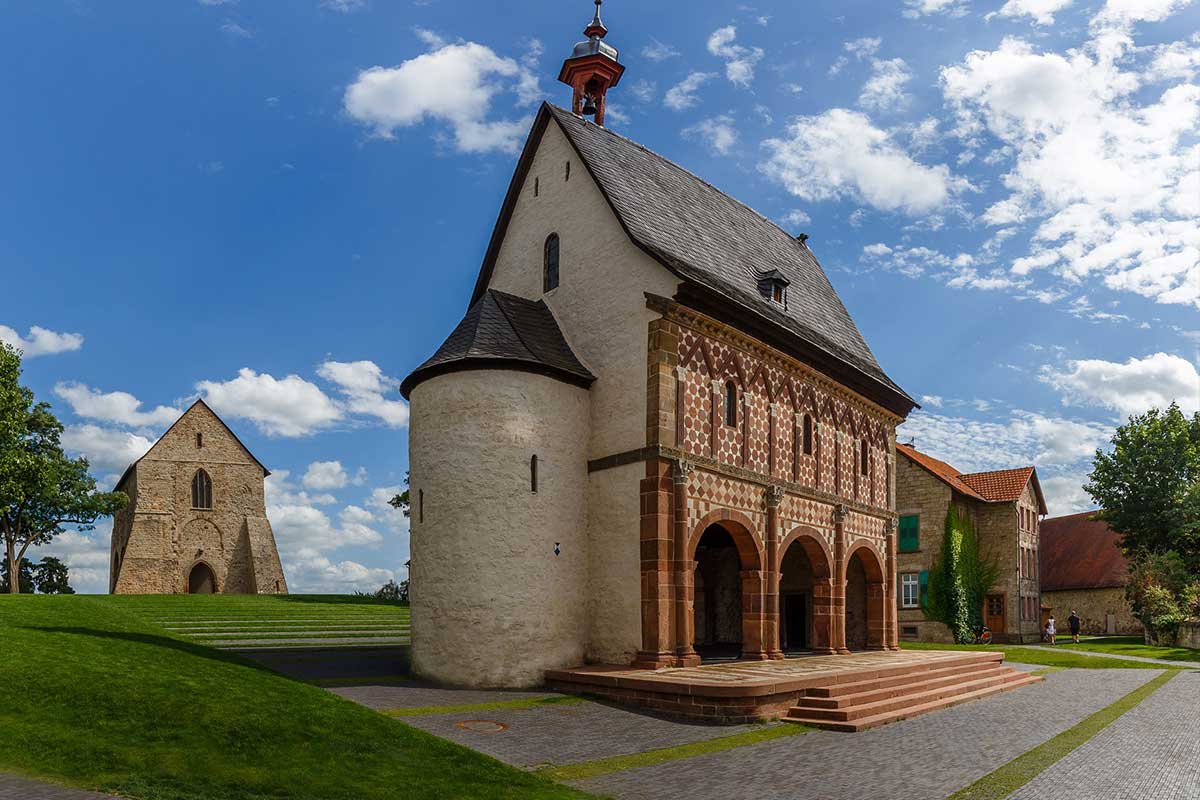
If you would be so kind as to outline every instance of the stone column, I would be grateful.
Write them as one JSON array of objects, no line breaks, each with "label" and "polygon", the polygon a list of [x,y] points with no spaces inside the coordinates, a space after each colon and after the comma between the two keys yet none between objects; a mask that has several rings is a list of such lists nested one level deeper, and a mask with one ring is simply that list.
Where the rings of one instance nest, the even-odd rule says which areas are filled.
[{"label": "stone column", "polygon": [[887,579],[889,588],[887,601],[889,610],[889,623],[886,636],[886,643],[889,650],[898,651],[898,600],[897,595],[898,587],[897,564],[897,531],[898,519],[894,517],[888,522],[889,530],[887,537]]},{"label": "stone column", "polygon": [[767,583],[764,613],[767,629],[765,648],[770,659],[782,659],[784,655],[780,646],[780,604],[781,556],[779,548],[781,538],[779,508],[785,496],[785,491],[780,487],[771,485],[766,488],[765,497],[767,512],[767,529],[766,550],[767,566],[766,579]]},{"label": "stone column", "polygon": [[694,566],[689,554],[689,539],[687,502],[690,479],[694,466],[691,462],[680,459],[673,462],[672,477],[674,503],[673,508],[673,556],[672,563],[675,624],[675,646],[676,662],[678,666],[693,666],[700,663],[700,658],[694,649],[694,620],[693,616],[694,598]]},{"label": "stone column", "polygon": [[849,654],[845,639],[846,628],[845,623],[847,578],[845,557],[846,551],[845,519],[848,511],[844,505],[839,504],[835,507],[834,516],[835,529],[833,589],[832,605],[833,617],[832,633],[833,639],[831,646],[840,654]]},{"label": "stone column", "polygon": [[675,664],[675,655],[671,647],[671,582],[670,565],[671,533],[669,524],[671,496],[670,462],[664,459],[651,459],[646,462],[646,476],[641,482],[641,529],[640,533],[642,646],[635,659],[634,667],[656,669]]}]

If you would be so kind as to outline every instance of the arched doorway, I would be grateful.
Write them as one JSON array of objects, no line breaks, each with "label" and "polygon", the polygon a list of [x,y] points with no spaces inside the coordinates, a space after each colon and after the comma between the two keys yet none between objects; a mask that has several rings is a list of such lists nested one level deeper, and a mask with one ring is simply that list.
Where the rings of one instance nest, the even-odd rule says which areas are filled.
[{"label": "arched doorway", "polygon": [[878,557],[870,545],[863,541],[852,548],[847,559],[846,570],[845,633],[846,647],[851,650],[885,649],[885,589],[882,566]]},{"label": "arched doorway", "polygon": [[694,603],[693,607],[694,633],[694,648],[704,661],[739,658],[743,648],[743,606],[742,577],[743,565],[735,542],[731,534],[721,526],[714,523],[704,531],[695,549]]},{"label": "arched doorway", "polygon": [[188,579],[188,593],[193,594],[215,594],[217,590],[216,578],[212,570],[207,564],[200,562],[193,567]]},{"label": "arched doorway", "polygon": [[817,652],[826,653],[833,652],[830,644],[832,636],[832,598],[831,559],[817,532],[810,529],[799,528],[783,540],[781,550],[779,596],[779,647],[785,653]]}]

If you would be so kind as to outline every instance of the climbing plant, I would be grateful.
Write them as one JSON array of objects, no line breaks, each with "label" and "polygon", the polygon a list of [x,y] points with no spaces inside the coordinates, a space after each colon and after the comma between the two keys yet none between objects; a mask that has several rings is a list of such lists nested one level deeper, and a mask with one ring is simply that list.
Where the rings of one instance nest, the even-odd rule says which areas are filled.
[{"label": "climbing plant", "polygon": [[922,609],[926,618],[944,623],[949,627],[957,643],[963,644],[973,642],[974,628],[981,623],[984,598],[999,578],[999,566],[980,553],[977,537],[970,516],[957,506],[951,505],[946,516],[941,550],[929,573],[928,590],[922,601]]}]

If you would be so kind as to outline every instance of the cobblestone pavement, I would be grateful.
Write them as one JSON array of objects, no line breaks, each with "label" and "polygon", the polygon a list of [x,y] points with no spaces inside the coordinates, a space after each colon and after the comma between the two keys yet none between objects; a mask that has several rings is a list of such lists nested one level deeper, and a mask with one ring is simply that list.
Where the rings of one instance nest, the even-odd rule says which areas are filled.
[{"label": "cobblestone pavement", "polygon": [[440,687],[413,680],[393,685],[361,685],[330,688],[331,691],[351,701],[379,710],[489,703],[541,698],[555,696],[553,692],[541,691],[483,690],[457,689]]},{"label": "cobblestone pavement", "polygon": [[1030,647],[1052,651],[1057,650],[1083,655],[1134,661],[1151,664],[1158,664],[1166,667],[1185,668],[1200,668],[1200,662],[1184,661],[1176,661],[1129,655],[1098,652],[1087,650],[1076,650],[1048,645],[1027,645]]},{"label": "cobblestone pavement", "polygon": [[661,800],[664,787],[671,787],[671,796],[693,800],[771,797],[775,800],[860,800],[865,797],[942,798],[969,784],[1104,707],[1158,675],[1158,670],[1068,670],[1047,674],[1045,682],[856,734],[816,732],[679,761],[606,775],[577,784],[581,789],[626,800]]},{"label": "cobblestone pavement", "polygon": [[114,800],[113,796],[28,779],[0,773],[0,800]]},{"label": "cobblestone pavement", "polygon": [[1176,677],[1140,704],[1011,796],[1011,800],[1200,800],[1200,694],[1200,673],[1187,672]]},{"label": "cobblestone pavement", "polygon": [[[525,709],[495,710],[433,716],[405,717],[403,722],[467,746],[515,766],[525,768],[549,764],[562,765],[636,753],[741,733],[761,726],[719,726],[682,723],[593,702],[541,706]],[[499,723],[507,728],[499,732],[496,726],[458,724],[469,720]],[[654,797],[663,798],[663,784],[656,788]]]}]

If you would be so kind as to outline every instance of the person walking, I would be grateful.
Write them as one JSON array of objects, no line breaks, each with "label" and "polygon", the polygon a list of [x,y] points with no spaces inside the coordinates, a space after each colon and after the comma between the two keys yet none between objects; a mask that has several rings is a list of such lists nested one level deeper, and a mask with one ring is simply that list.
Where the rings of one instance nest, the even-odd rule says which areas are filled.
[{"label": "person walking", "polygon": [[1081,621],[1076,611],[1072,608],[1068,621],[1069,630],[1074,644],[1079,644]]},{"label": "person walking", "polygon": [[1051,645],[1056,645],[1056,622],[1054,616],[1050,614],[1045,629],[1045,634],[1047,639]]}]

